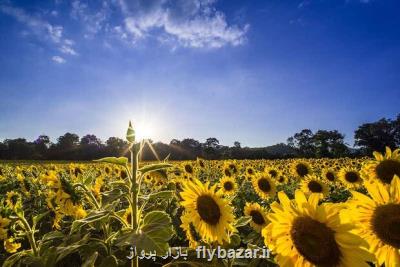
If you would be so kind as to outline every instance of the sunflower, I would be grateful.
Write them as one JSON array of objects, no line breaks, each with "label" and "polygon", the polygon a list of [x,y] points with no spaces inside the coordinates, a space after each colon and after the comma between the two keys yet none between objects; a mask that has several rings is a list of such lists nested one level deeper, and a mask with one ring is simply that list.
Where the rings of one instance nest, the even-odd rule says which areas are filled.
[{"label": "sunflower", "polygon": [[237,174],[238,170],[237,164],[234,162],[229,161],[224,163],[223,171],[223,175],[225,176],[229,176],[229,177],[233,176]]},{"label": "sunflower", "polygon": [[282,175],[279,175],[276,179],[276,181],[280,184],[284,184],[288,182],[286,176]]},{"label": "sunflower", "polygon": [[326,168],[327,169],[323,169],[322,173],[322,177],[328,181],[332,183],[336,182],[337,178],[337,176],[336,172],[332,169]]},{"label": "sunflower", "polygon": [[301,190],[295,190],[295,200],[290,200],[284,192],[279,192],[278,196],[280,203],[275,202],[271,204],[272,212],[267,217],[271,222],[262,230],[262,234],[265,244],[277,254],[275,258],[279,266],[363,266],[368,267],[367,261],[373,260],[373,256],[368,251],[363,248],[364,244],[362,239],[356,235],[351,233],[352,225],[340,223],[339,213],[343,206],[338,204],[326,203],[318,206],[318,196],[313,194],[308,199]]},{"label": "sunflower", "polygon": [[128,177],[128,173],[124,170],[121,170],[120,173],[120,178],[123,179],[127,178]]},{"label": "sunflower", "polygon": [[61,184],[60,180],[57,175],[57,172],[53,171],[49,171],[40,176],[40,180],[46,185],[51,188],[57,189],[58,188],[62,185]]},{"label": "sunflower", "polygon": [[360,173],[362,178],[365,180],[375,180],[380,182],[389,186],[393,178],[396,174],[400,178],[400,149],[397,149],[392,152],[390,148],[386,146],[386,151],[385,156],[378,152],[373,153],[375,160],[371,160],[366,162],[363,166]]},{"label": "sunflower", "polygon": [[11,209],[15,209],[20,203],[21,199],[21,195],[18,193],[14,191],[9,191],[11,192],[7,192],[6,197],[7,195],[6,202],[7,206]]},{"label": "sunflower", "polygon": [[253,167],[249,166],[245,169],[247,170],[245,171],[247,179],[251,179],[251,177],[255,175],[256,172],[255,171]]},{"label": "sunflower", "polygon": [[183,190],[180,194],[183,200],[180,204],[184,207],[190,218],[191,222],[201,237],[201,239],[207,242],[213,242],[215,241],[221,244],[225,241],[230,242],[230,234],[236,231],[233,225],[235,219],[233,214],[233,210],[228,201],[224,199],[221,194],[216,192],[216,185],[209,187],[209,182],[203,184],[197,180],[185,182],[183,186]]},{"label": "sunflower", "polygon": [[61,228],[61,224],[64,214],[62,213],[58,210],[50,210],[50,216],[55,219],[53,221],[52,227],[58,230],[62,229]]},{"label": "sunflower", "polygon": [[7,237],[7,230],[8,232],[7,228],[9,225],[11,221],[10,219],[6,218],[5,218],[0,215],[0,240],[6,239]]},{"label": "sunflower", "polygon": [[195,227],[192,222],[189,214],[188,213],[185,213],[181,216],[181,220],[182,224],[180,225],[183,230],[185,231],[187,239],[188,239],[189,243],[189,247],[194,248],[196,248],[201,241],[201,238]]},{"label": "sunflower", "polygon": [[267,199],[271,197],[274,197],[276,193],[276,187],[274,181],[270,178],[268,174],[264,173],[258,173],[257,175],[253,177],[252,181],[253,187],[257,194],[263,199]]},{"label": "sunflower", "polygon": [[291,167],[291,171],[294,177],[304,178],[307,175],[311,174],[311,167],[307,162],[303,161],[295,161],[292,165]]},{"label": "sunflower", "polygon": [[250,222],[251,227],[257,232],[261,232],[262,228],[264,228],[267,224],[269,222],[266,216],[266,212],[264,208],[262,207],[257,203],[246,203],[246,204],[244,208],[244,212],[245,216],[251,216],[252,220]]},{"label": "sunflower", "polygon": [[353,198],[348,201],[349,207],[348,213],[342,213],[358,227],[355,232],[369,243],[370,247],[370,252],[375,255],[379,266],[385,263],[385,266],[390,267],[400,266],[400,180],[396,175],[388,187],[380,183],[374,183],[366,182],[365,186],[369,193],[370,197],[355,191],[351,191]]},{"label": "sunflower", "polygon": [[269,174],[271,178],[275,179],[280,175],[280,171],[277,169],[273,167],[265,167],[264,172],[265,172]]},{"label": "sunflower", "polygon": [[363,182],[358,170],[353,168],[352,168],[347,167],[343,168],[339,171],[338,176],[339,178],[342,182],[347,188],[356,188],[361,186]]},{"label": "sunflower", "polygon": [[112,168],[110,166],[106,165],[104,168],[104,172],[106,175],[110,175],[112,172]]},{"label": "sunflower", "polygon": [[307,196],[313,193],[317,194],[320,199],[322,199],[327,196],[328,196],[329,192],[329,189],[327,185],[323,182],[317,176],[313,175],[307,175],[303,181],[301,183],[301,189]]},{"label": "sunflower", "polygon": [[205,167],[205,163],[204,159],[200,158],[196,158],[198,159],[196,160],[198,165],[201,169],[204,169]]},{"label": "sunflower", "polygon": [[195,171],[195,168],[193,166],[190,162],[188,162],[184,164],[183,167],[184,170],[186,174],[188,174],[190,176],[194,175]]},{"label": "sunflower", "polygon": [[100,177],[96,178],[95,182],[92,188],[92,191],[96,198],[99,199],[100,199],[100,193],[102,188],[104,184],[104,177],[102,176],[98,176]]},{"label": "sunflower", "polygon": [[221,189],[220,189],[222,193],[227,195],[231,195],[235,194],[237,189],[237,185],[235,179],[232,177],[223,177],[219,182]]},{"label": "sunflower", "polygon": [[5,250],[9,253],[14,253],[21,247],[21,243],[19,243],[15,242],[14,238],[9,238],[5,240],[4,241],[4,246]]},{"label": "sunflower", "polygon": [[150,174],[146,174],[146,175],[143,180],[144,180],[144,182],[148,184],[152,183],[153,179],[153,178]]},{"label": "sunflower", "polygon": [[132,209],[130,205],[125,211],[123,215],[122,214],[122,219],[124,220],[127,225],[131,225],[132,220],[131,219],[132,213]]}]

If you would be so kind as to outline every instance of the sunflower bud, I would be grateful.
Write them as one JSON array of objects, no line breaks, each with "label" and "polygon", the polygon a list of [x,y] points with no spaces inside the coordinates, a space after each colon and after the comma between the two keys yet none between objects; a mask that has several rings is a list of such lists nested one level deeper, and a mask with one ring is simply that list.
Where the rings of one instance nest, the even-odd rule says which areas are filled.
[{"label": "sunflower bud", "polygon": [[126,140],[130,143],[134,143],[135,141],[135,132],[132,126],[131,121],[129,121],[129,126],[127,130],[126,136]]}]

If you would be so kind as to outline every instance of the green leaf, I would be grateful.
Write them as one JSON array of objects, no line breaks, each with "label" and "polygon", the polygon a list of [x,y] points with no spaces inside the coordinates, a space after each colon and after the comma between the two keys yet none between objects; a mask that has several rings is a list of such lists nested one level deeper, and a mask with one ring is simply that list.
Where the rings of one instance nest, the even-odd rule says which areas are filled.
[{"label": "green leaf", "polygon": [[118,266],[118,262],[115,256],[111,255],[113,256],[108,256],[102,261],[100,266],[98,267],[116,267]]},{"label": "green leaf", "polygon": [[175,193],[174,191],[161,191],[159,192],[158,192],[151,194],[148,195],[148,199],[149,201],[154,200],[169,199],[173,197]]},{"label": "green leaf", "polygon": [[75,243],[69,244],[65,244],[65,246],[58,246],[57,249],[57,258],[56,262],[58,262],[68,255],[73,253],[77,251],[82,247],[85,246],[89,239],[89,235],[88,234],[83,237],[82,237],[77,241]]},{"label": "green leaf", "polygon": [[246,243],[253,242],[253,241],[258,239],[262,236],[257,232],[253,231],[248,234],[248,235],[243,237],[242,239],[244,243]]},{"label": "green leaf", "polygon": [[95,176],[91,175],[87,177],[86,177],[83,182],[83,183],[85,186],[89,186],[93,183],[96,178]]},{"label": "green leaf", "polygon": [[143,175],[146,173],[160,170],[172,167],[174,165],[172,165],[168,163],[157,163],[155,164],[150,164],[143,167],[138,170],[141,172],[142,176]]},{"label": "green leaf", "polygon": [[33,228],[35,228],[38,222],[51,212],[48,211],[37,215],[33,217]]},{"label": "green leaf", "polygon": [[235,248],[239,246],[240,246],[241,242],[241,239],[239,235],[237,234],[233,234],[230,238],[230,242],[228,246],[231,248]]},{"label": "green leaf", "polygon": [[168,214],[162,211],[152,211],[145,216],[142,222],[142,226],[138,234],[133,231],[130,231],[126,233],[121,235],[116,241],[116,246],[127,246],[129,245],[137,248],[137,251],[154,252],[161,255],[166,253],[168,249],[168,241],[172,236],[174,232],[172,227],[171,220]]},{"label": "green leaf", "polygon": [[49,247],[51,248],[47,248],[44,253],[41,253],[41,258],[45,264],[46,267],[56,266],[57,255],[57,251],[56,247]]},{"label": "green leaf", "polygon": [[250,216],[244,216],[240,217],[237,221],[236,220],[235,227],[241,227],[247,225],[250,221],[251,223],[252,217]]},{"label": "green leaf", "polygon": [[119,188],[125,192],[128,192],[129,190],[129,186],[128,186],[126,181],[120,180],[122,181],[115,181],[110,183],[111,187],[114,188]]},{"label": "green leaf", "polygon": [[29,256],[26,251],[20,251],[22,252],[18,252],[12,255],[5,260],[2,266],[3,267],[12,267],[23,258]]},{"label": "green leaf", "polygon": [[119,165],[126,166],[128,162],[128,158],[124,157],[106,157],[104,158],[98,159],[93,161],[98,162],[110,163]]},{"label": "green leaf", "polygon": [[44,235],[40,241],[40,244],[39,249],[40,255],[43,255],[51,252],[51,249],[55,249],[52,247],[60,243],[61,243],[64,238],[64,234],[58,231],[54,231]]},{"label": "green leaf", "polygon": [[87,224],[96,222],[97,221],[101,220],[109,216],[110,212],[110,211],[105,210],[102,210],[98,211],[92,211],[86,218],[79,220],[75,220],[72,224],[71,228],[70,233],[73,233],[79,229],[77,228],[79,228]]},{"label": "green leaf", "polygon": [[98,251],[94,252],[91,256],[87,258],[83,264],[80,266],[85,267],[94,267],[94,265],[98,256],[98,252],[96,252]]},{"label": "green leaf", "polygon": [[131,121],[129,121],[129,124],[126,135],[126,140],[130,143],[134,143],[135,141],[135,132],[132,125]]},{"label": "green leaf", "polygon": [[113,189],[113,190],[101,193],[102,197],[102,204],[105,205],[110,203],[117,199],[119,199],[123,194],[123,192],[119,189]]},{"label": "green leaf", "polygon": [[58,231],[53,231],[44,235],[43,236],[41,240],[42,243],[48,242],[53,240],[56,239],[60,239],[64,238],[64,234],[62,232]]}]

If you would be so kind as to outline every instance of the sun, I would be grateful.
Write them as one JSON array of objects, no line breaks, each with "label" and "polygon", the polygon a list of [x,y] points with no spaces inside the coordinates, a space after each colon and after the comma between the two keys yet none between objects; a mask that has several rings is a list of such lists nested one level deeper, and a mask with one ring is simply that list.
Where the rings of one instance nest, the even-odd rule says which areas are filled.
[{"label": "sun", "polygon": [[136,138],[139,142],[139,140],[148,139],[154,138],[154,135],[156,131],[154,130],[154,126],[148,123],[143,123],[145,124],[137,124],[136,129]]},{"label": "sun", "polygon": [[139,120],[134,127],[136,133],[136,137],[137,141],[143,140],[146,139],[150,139],[154,138],[157,132],[154,124],[148,121],[144,121],[140,122]]}]

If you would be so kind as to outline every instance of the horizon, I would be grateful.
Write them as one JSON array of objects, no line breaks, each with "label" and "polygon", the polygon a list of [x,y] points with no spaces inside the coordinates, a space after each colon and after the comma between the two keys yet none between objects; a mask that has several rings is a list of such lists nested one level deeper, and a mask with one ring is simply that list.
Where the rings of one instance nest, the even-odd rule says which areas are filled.
[{"label": "horizon", "polygon": [[398,106],[400,77],[400,19],[397,15],[400,5],[398,1],[367,0],[303,1],[259,1],[252,3],[237,1],[160,1],[104,1],[97,3],[82,1],[0,1],[0,29],[2,36],[0,43],[0,93],[0,140],[22,137],[32,141],[42,134],[46,134],[54,141],[67,131],[81,136],[93,133],[103,141],[110,136],[123,138],[129,119],[152,140],[167,143],[173,139],[193,138],[200,141],[215,136],[222,144],[231,146],[235,140],[248,147],[263,147],[286,142],[287,138],[303,129],[320,130],[337,130],[345,135],[345,141],[353,148],[353,134],[359,125],[385,118],[395,118],[399,112]]},{"label": "horizon", "polygon": [[[294,133],[286,139],[284,141],[275,143],[260,145],[262,146],[250,146],[243,144],[240,140],[236,140],[231,144],[225,144],[221,142],[218,138],[214,136],[210,136],[203,139],[197,139],[189,136],[180,139],[176,138],[172,138],[171,140],[167,141],[155,140],[150,137],[147,137],[150,132],[146,132],[146,131],[136,131],[136,135],[139,140],[146,140],[144,139],[150,140],[154,143],[159,143],[170,144],[171,141],[176,140],[181,141],[185,139],[193,139],[202,143],[206,142],[206,138],[216,138],[220,142],[219,145],[224,146],[233,147],[235,142],[239,142],[242,148],[262,148],[269,147],[282,144],[288,145],[287,140],[289,137],[293,137]],[[8,139],[16,139],[20,138],[24,139],[28,142],[35,142],[41,135],[48,136],[50,140],[50,144],[56,144],[58,138],[68,133],[74,134],[78,135],[80,141],[83,136],[89,135],[93,135],[97,137],[102,143],[102,144],[106,144],[106,141],[110,138],[114,137],[119,138],[125,141],[126,133],[119,135],[121,136],[116,136],[100,137],[94,133],[78,134],[73,131],[67,131],[61,135],[56,137],[49,136],[44,133],[32,139],[27,138],[22,136],[11,138],[0,139],[0,143]],[[352,149],[356,149],[358,147],[354,145],[354,141],[352,144],[346,142],[346,135],[344,139],[346,146]],[[338,129],[319,129],[315,131],[310,129],[314,134],[319,130],[323,130],[332,131]],[[300,132],[302,130],[309,129],[305,128],[298,131]],[[383,119],[392,119],[390,118],[380,118]],[[374,122],[366,122],[369,123],[376,123]],[[136,127],[133,125],[134,129]],[[397,115],[400,116],[400,113]]]}]

